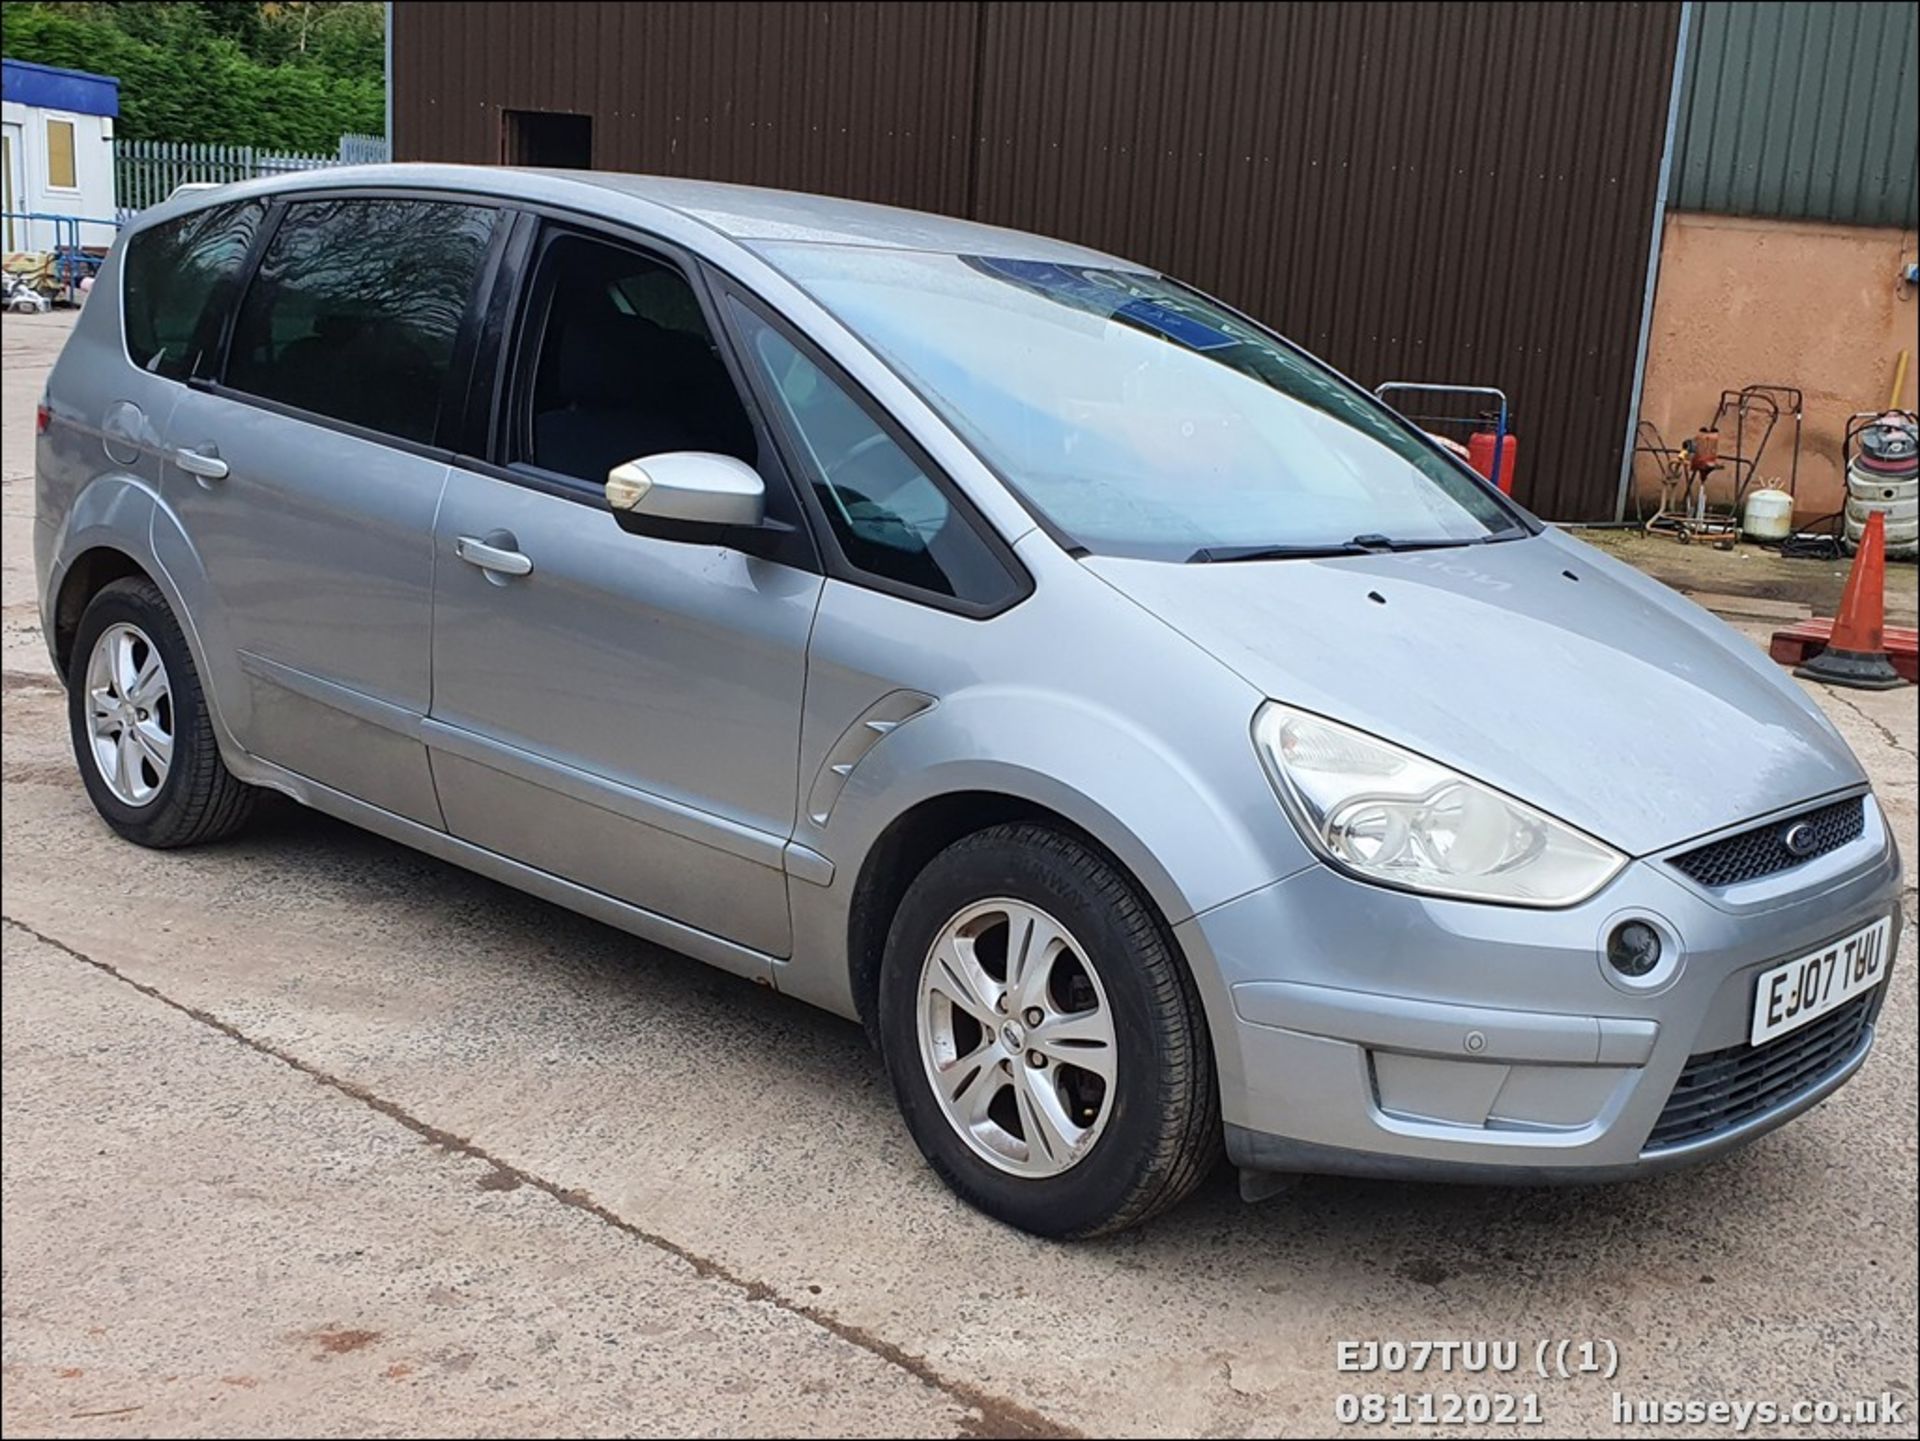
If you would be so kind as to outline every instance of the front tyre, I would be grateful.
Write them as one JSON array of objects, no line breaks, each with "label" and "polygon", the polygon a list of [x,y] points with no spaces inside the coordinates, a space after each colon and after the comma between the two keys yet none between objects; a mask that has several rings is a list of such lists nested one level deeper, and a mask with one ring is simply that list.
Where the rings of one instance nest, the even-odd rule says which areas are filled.
[{"label": "front tyre", "polygon": [[69,662],[67,682],[70,731],[81,776],[95,808],[118,835],[146,847],[171,848],[220,839],[240,828],[250,814],[258,792],[233,777],[221,759],[201,684],[182,631],[162,593],[146,578],[130,577],[112,582],[95,595],[82,616]]},{"label": "front tyre", "polygon": [[903,1117],[928,1162],[960,1197],[999,1220],[1044,1237],[1081,1238],[1123,1230],[1179,1202],[1218,1159],[1221,1136],[1217,1083],[1202,1011],[1190,978],[1147,900],[1113,863],[1076,838],[1035,823],[998,825],[960,840],[935,857],[908,888],[890,930],[879,995],[883,1051]]}]

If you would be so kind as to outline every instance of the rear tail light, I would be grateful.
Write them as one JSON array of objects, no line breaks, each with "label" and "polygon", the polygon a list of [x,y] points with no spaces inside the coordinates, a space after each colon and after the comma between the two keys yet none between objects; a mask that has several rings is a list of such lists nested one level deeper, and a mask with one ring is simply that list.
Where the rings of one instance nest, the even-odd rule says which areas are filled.
[{"label": "rear tail light", "polygon": [[36,407],[36,435],[44,435],[49,428],[51,413],[49,404],[43,398]]}]

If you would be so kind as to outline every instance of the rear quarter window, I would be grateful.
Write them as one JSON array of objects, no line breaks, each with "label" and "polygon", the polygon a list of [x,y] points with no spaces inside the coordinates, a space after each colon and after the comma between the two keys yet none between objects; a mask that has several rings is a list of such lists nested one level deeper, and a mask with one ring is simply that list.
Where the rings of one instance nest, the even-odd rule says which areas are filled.
[{"label": "rear quarter window", "polygon": [[237,294],[242,266],[267,211],[265,202],[254,201],[196,212],[131,236],[124,263],[123,294],[124,332],[129,359],[140,369],[178,380],[208,373],[223,321]]}]

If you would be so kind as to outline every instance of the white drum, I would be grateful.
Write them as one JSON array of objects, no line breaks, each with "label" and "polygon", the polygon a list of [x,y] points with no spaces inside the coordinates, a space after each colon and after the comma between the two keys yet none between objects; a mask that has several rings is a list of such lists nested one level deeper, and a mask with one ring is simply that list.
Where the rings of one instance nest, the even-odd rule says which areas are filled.
[{"label": "white drum", "polygon": [[1792,530],[1793,499],[1786,491],[1768,487],[1751,491],[1745,500],[1742,527],[1746,534],[1755,539],[1765,541],[1784,539]]}]

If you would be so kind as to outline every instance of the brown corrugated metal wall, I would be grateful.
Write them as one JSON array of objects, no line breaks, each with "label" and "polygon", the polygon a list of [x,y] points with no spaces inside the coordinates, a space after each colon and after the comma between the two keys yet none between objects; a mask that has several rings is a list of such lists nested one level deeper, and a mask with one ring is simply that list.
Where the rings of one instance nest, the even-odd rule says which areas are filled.
[{"label": "brown corrugated metal wall", "polygon": [[843,195],[958,215],[968,205],[980,7],[975,4],[531,3],[401,3],[394,5],[394,157],[499,164],[504,158],[504,110],[575,111],[593,117],[594,165],[603,169],[710,178]]},{"label": "brown corrugated metal wall", "polygon": [[1610,517],[1625,432],[1678,16],[1678,4],[746,4],[395,4],[395,149],[400,158],[499,162],[505,109],[575,111],[593,116],[595,166],[786,186],[964,215],[1096,245],[1181,275],[1265,320],[1368,384],[1393,379],[1499,384],[1512,397],[1522,443],[1519,498],[1561,520]]}]

